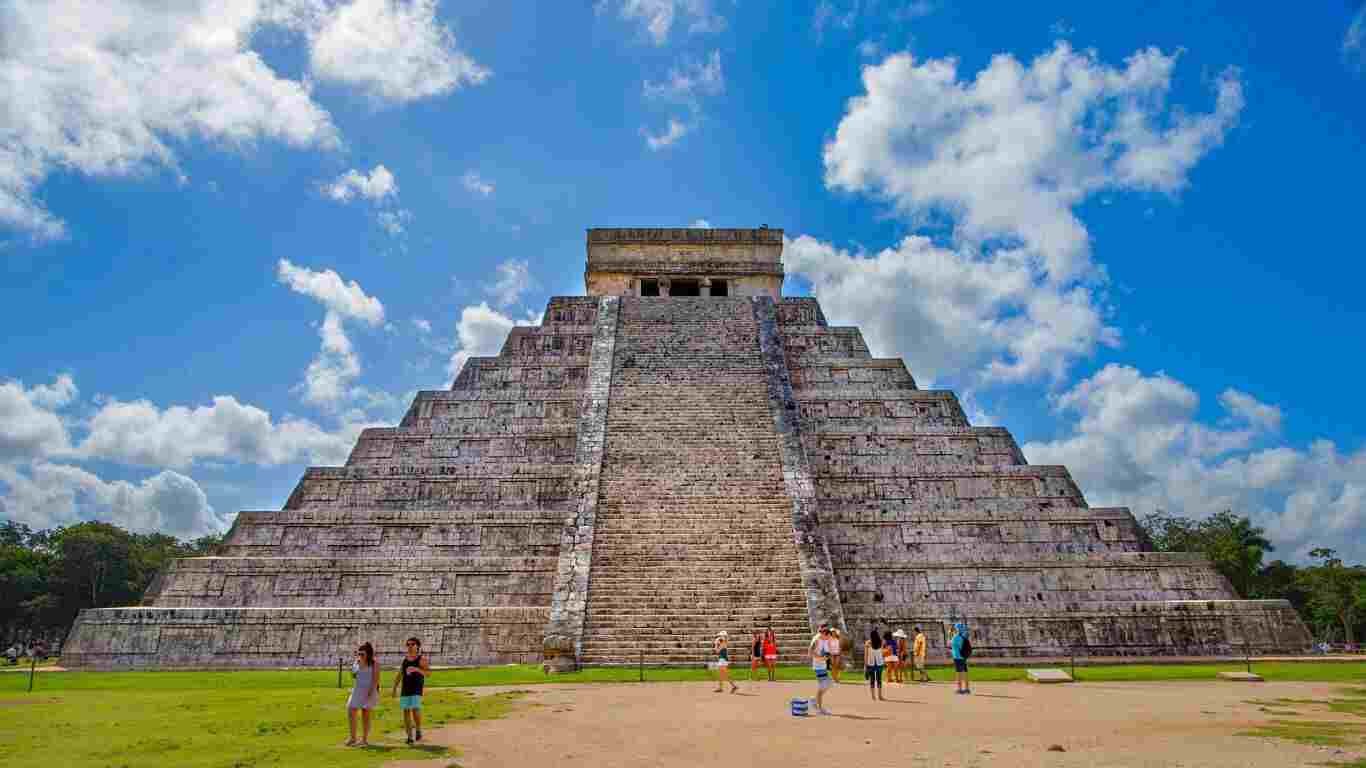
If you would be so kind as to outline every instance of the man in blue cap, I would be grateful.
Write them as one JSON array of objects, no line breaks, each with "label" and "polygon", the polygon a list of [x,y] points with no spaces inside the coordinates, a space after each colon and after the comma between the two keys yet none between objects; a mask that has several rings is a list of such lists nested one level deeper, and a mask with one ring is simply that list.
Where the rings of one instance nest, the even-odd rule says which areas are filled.
[{"label": "man in blue cap", "polygon": [[963,621],[954,625],[950,642],[950,646],[956,674],[957,694],[970,694],[968,679],[968,659],[972,652],[967,626]]}]

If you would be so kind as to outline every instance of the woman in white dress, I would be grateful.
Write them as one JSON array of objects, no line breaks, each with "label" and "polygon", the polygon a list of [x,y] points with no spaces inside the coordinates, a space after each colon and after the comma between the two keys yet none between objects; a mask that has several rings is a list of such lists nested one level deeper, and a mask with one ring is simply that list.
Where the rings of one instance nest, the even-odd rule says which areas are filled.
[{"label": "woman in white dress", "polygon": [[[371,643],[366,642],[358,647],[352,669],[355,682],[348,701],[348,709],[350,737],[345,746],[367,746],[371,728],[371,709],[378,705],[380,672]],[[363,728],[361,741],[356,741],[357,711],[360,711]]]}]

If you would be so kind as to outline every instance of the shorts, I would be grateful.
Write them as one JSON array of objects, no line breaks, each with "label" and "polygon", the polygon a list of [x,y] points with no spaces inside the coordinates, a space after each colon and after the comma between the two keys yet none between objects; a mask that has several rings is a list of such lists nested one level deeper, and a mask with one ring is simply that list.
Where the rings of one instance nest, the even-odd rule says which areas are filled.
[{"label": "shorts", "polygon": [[956,658],[952,661],[954,662],[955,671],[959,673],[966,673],[968,670],[968,663],[966,659],[960,659]]},{"label": "shorts", "polygon": [[818,690],[825,691],[833,685],[833,680],[829,673],[825,670],[815,670],[816,679],[818,684]]},{"label": "shorts", "polygon": [[399,700],[399,705],[401,710],[421,710],[422,695],[418,694],[419,695],[401,696]]}]

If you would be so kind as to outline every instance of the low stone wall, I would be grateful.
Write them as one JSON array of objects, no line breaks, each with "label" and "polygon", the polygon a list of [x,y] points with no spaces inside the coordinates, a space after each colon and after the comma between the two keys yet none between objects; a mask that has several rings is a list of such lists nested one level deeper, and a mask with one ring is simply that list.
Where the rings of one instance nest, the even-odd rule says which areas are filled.
[{"label": "low stone wall", "polygon": [[546,608],[292,608],[286,609],[116,608],[81,611],[63,649],[63,664],[85,668],[200,668],[304,666],[333,667],[340,656],[349,662],[356,647],[363,642],[372,642],[383,664],[394,665],[403,653],[403,641],[417,635],[433,665],[475,665],[533,662],[539,660],[541,632],[548,613]]}]

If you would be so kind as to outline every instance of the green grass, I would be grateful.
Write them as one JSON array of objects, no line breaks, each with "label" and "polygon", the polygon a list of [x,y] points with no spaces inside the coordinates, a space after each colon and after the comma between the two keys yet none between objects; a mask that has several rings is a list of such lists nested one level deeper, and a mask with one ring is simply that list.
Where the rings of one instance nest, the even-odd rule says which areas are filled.
[{"label": "green grass", "polygon": [[[266,674],[247,673],[237,685],[225,686],[217,675],[208,675],[207,686],[133,688],[122,682],[113,687],[89,687],[21,694],[0,692],[0,764],[12,768],[171,765],[193,768],[236,768],[275,766],[375,766],[397,758],[454,758],[456,752],[440,746],[404,746],[401,719],[394,700],[386,696],[375,715],[370,749],[354,749],[341,746],[347,737],[345,690],[318,686],[268,685]],[[436,689],[424,698],[424,725],[429,729],[457,721],[500,717],[508,712],[519,693],[478,696],[460,691]],[[194,673],[176,674],[181,683],[193,681]],[[280,677],[303,679],[305,675],[276,673]]]},{"label": "green grass", "polygon": [[1351,723],[1328,721],[1273,720],[1271,722],[1240,734],[1247,736],[1278,738],[1316,746],[1348,746],[1357,744],[1362,735],[1366,735],[1361,726]]}]

